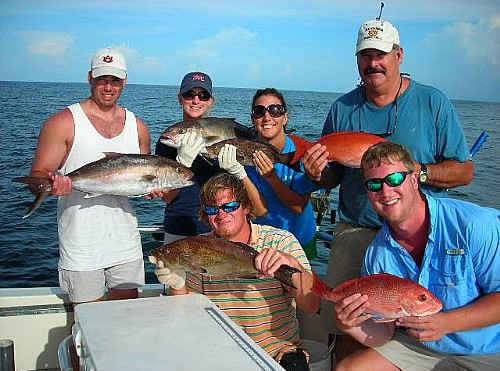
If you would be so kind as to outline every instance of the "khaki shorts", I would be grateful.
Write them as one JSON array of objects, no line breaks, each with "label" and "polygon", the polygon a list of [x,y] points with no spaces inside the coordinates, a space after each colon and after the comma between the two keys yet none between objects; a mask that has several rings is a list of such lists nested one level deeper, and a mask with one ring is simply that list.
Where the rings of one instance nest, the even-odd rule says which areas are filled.
[{"label": "khaki shorts", "polygon": [[68,293],[71,302],[78,303],[93,301],[98,299],[104,296],[106,287],[111,289],[126,290],[142,287],[145,283],[144,262],[142,258],[131,262],[121,264],[107,268],[89,271],[72,271],[59,268],[59,282],[61,289]]},{"label": "khaki shorts", "polygon": [[[333,234],[335,238],[332,243],[329,260],[326,283],[329,287],[333,288],[346,281],[351,279],[360,277],[360,273],[364,258],[365,251],[379,230],[378,228],[373,228],[363,227],[344,222],[339,222]],[[326,300],[322,300],[320,316],[322,325],[325,330],[331,333],[338,334],[343,334],[334,323],[334,303]]]},{"label": "khaki shorts", "polygon": [[391,340],[383,346],[372,348],[399,368],[404,371],[454,371],[458,370],[483,371],[487,371],[500,370],[500,354],[459,356],[460,355],[450,355],[428,349],[418,342],[408,336],[404,329],[398,329]]}]

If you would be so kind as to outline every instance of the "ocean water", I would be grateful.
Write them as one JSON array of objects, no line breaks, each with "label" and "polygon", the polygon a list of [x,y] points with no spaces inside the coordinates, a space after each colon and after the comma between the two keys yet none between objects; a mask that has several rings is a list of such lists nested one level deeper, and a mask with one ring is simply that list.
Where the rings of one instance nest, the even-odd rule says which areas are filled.
[{"label": "ocean water", "polygon": [[[33,199],[24,185],[12,182],[13,178],[28,174],[35,151],[39,132],[43,122],[56,112],[73,103],[89,97],[89,85],[84,83],[50,83],[0,82],[0,243],[1,254],[0,265],[0,287],[57,286],[57,270],[58,248],[56,218],[56,197],[48,197],[30,218],[22,219]],[[471,185],[450,190],[450,196],[492,207],[500,208],[500,198],[498,193],[500,178],[499,152],[500,144],[500,103],[453,101],[461,118],[470,147],[482,131],[487,131],[490,136],[475,157],[475,176]],[[130,84],[126,87],[119,102],[148,123],[152,139],[152,150],[162,130],[182,117],[177,97],[178,86],[151,86]],[[288,104],[290,117],[288,128],[295,129],[297,134],[311,140],[317,139],[320,135],[325,117],[331,104],[340,94],[304,91],[283,91]],[[238,122],[250,126],[250,105],[255,89],[229,88],[214,88],[216,104],[211,116],[236,118]],[[132,199],[141,225],[162,224],[164,204],[159,200]],[[326,267],[328,250],[321,241],[318,245],[320,255],[316,263],[319,269]],[[151,249],[160,244],[149,236],[145,236],[143,249],[146,257]],[[151,264],[146,264],[146,279],[148,283],[156,282]],[[329,213],[320,225],[322,230],[331,230],[332,226]],[[332,209],[336,208],[336,191],[331,194]]]}]

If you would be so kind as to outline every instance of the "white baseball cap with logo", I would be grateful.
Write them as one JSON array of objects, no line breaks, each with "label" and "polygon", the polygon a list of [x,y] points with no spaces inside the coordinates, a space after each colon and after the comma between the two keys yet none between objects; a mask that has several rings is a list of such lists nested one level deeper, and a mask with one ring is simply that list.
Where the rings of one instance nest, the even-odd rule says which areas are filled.
[{"label": "white baseball cap with logo", "polygon": [[399,35],[397,30],[390,22],[379,20],[371,20],[362,24],[358,32],[358,35],[356,47],[356,54],[365,49],[376,49],[388,53],[393,49],[393,44],[400,45]]},{"label": "white baseball cap with logo", "polygon": [[98,50],[93,57],[91,63],[91,73],[93,78],[96,78],[100,76],[108,75],[115,76],[121,79],[125,79],[127,75],[127,67],[125,59],[122,53],[112,48],[109,47]]}]

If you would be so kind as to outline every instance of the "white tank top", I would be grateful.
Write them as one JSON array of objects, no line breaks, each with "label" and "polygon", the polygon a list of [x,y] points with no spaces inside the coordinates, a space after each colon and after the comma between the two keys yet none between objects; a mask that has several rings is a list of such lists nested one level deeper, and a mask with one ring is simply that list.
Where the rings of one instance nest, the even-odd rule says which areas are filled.
[{"label": "white tank top", "polygon": [[[100,269],[135,260],[143,257],[140,234],[137,229],[137,219],[134,211],[127,197],[121,196],[103,195],[91,198],[84,198],[85,194],[74,190],[70,195],[59,198],[58,207],[58,227],[60,251],[59,267],[67,270],[84,271]],[[60,171],[66,174],[88,163],[104,157],[104,152],[131,153],[140,153],[137,123],[133,113],[126,110],[126,118],[124,127],[121,133],[113,138],[106,138],[99,134],[85,114],[78,102],[68,107],[73,115],[74,127],[74,141],[67,159]]]}]

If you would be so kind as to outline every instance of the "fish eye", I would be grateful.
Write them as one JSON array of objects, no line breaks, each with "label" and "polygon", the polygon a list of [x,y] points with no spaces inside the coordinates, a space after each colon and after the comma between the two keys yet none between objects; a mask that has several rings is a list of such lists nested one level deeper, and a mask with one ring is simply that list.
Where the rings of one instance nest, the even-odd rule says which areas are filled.
[{"label": "fish eye", "polygon": [[428,298],[426,294],[424,293],[423,293],[419,295],[418,300],[418,301],[423,302],[427,300]]},{"label": "fish eye", "polygon": [[184,134],[188,131],[186,129],[182,128],[180,128],[179,131],[180,134]]}]

